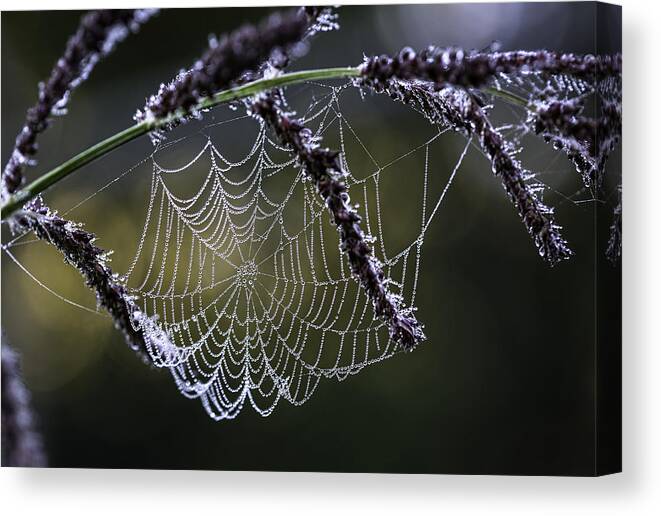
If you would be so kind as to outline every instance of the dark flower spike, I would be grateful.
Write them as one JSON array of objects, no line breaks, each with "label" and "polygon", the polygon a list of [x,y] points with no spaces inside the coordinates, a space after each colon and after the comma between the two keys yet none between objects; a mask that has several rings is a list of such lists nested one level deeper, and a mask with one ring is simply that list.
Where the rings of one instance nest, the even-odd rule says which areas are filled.
[{"label": "dark flower spike", "polygon": [[327,32],[338,29],[337,15],[332,7],[316,6],[300,7],[299,15],[304,14],[307,19],[308,27],[299,43],[286,48],[282,47],[274,49],[269,58],[262,63],[256,70],[250,70],[243,73],[240,78],[235,81],[236,85],[241,84],[262,78],[271,69],[276,72],[282,71],[289,65],[293,58],[300,57],[306,53],[307,49],[304,43],[320,32]]},{"label": "dark flower spike", "polygon": [[84,15],[77,30],[67,43],[64,54],[56,63],[47,82],[39,84],[39,95],[37,103],[27,111],[25,125],[17,137],[13,151],[2,173],[2,194],[3,198],[17,190],[23,182],[23,171],[25,166],[34,164],[34,157],[37,151],[36,137],[48,128],[51,122],[51,117],[63,114],[70,95],[75,88],[86,79],[97,62],[112,51],[117,43],[123,40],[130,32],[134,32],[158,10],[152,9],[139,9],[137,10],[102,10],[92,11]]},{"label": "dark flower spike", "polygon": [[30,403],[30,395],[21,378],[19,359],[15,351],[4,342],[5,338],[3,334],[1,349],[1,384],[2,390],[1,415],[2,437],[2,466],[31,467],[46,467],[46,461],[41,437],[34,428],[34,418]]},{"label": "dark flower spike", "polygon": [[365,81],[383,85],[392,78],[406,81],[419,80],[433,83],[438,86],[450,85],[474,88],[482,87],[494,77],[500,74],[525,73],[539,73],[549,75],[569,75],[586,80],[600,80],[621,73],[621,54],[610,56],[604,56],[561,54],[544,50],[534,51],[490,52],[469,51],[459,48],[442,48],[431,46],[418,53],[407,47],[394,56],[383,55],[366,58],[361,66],[361,75]]},{"label": "dark flower spike", "polygon": [[361,218],[350,203],[347,186],[344,179],[346,175],[341,166],[338,152],[321,147],[310,130],[303,125],[302,121],[283,110],[278,92],[259,96],[249,104],[250,111],[265,122],[276,134],[283,145],[289,147],[298,159],[307,177],[314,182],[319,194],[324,201],[340,234],[341,249],[346,254],[353,275],[364,289],[373,304],[375,314],[386,323],[389,329],[390,338],[405,350],[411,350],[425,338],[422,327],[413,315],[413,309],[405,307],[399,297],[389,292],[385,276],[380,264],[375,258],[360,226]]},{"label": "dark flower spike", "polygon": [[504,187],[517,210],[541,257],[552,265],[571,256],[572,252],[560,234],[560,227],[554,222],[552,209],[541,201],[538,194],[543,189],[542,185],[530,182],[531,176],[522,169],[520,163],[515,157],[511,146],[492,125],[480,104],[471,93],[461,88],[446,87],[437,91],[432,84],[421,82],[390,81],[375,83],[359,81],[361,85],[371,86],[377,93],[386,93],[394,99],[411,105],[433,123],[446,125],[468,136],[476,135],[483,151],[490,160],[494,174],[501,178]]},{"label": "dark flower spike", "polygon": [[[560,100],[560,92],[551,89],[532,99],[528,108],[530,112],[529,122],[535,131],[559,149],[564,149],[588,186],[599,186],[607,158],[618,142],[621,131],[621,102],[599,92],[605,87],[607,91],[609,81],[620,81],[622,62],[621,54],[603,56],[564,54],[542,50],[537,51],[491,52],[469,51],[459,48],[440,48],[431,46],[417,53],[410,48],[404,48],[395,56],[382,55],[366,58],[360,68],[362,84],[380,90],[392,87],[391,81],[399,81],[407,83],[424,82],[433,85],[436,89],[451,86],[467,88],[480,88],[486,86],[499,75],[534,73],[548,77],[571,76],[594,86],[601,101],[601,115],[596,118],[582,117],[583,104],[581,98]],[[611,88],[617,92],[620,88]]]},{"label": "dark flower spike", "polygon": [[528,122],[535,132],[558,149],[563,149],[582,177],[586,186],[600,186],[608,156],[617,145],[621,134],[621,104],[613,99],[601,99],[601,115],[595,118],[583,116],[584,103],[582,98],[558,99],[553,92],[549,94],[543,94],[532,100],[529,106],[530,112]]},{"label": "dark flower spike", "polygon": [[558,230],[562,229],[553,221],[553,209],[545,205],[540,199],[536,190],[541,189],[541,185],[535,185],[528,182],[529,174],[523,171],[520,163],[515,157],[510,145],[493,126],[482,108],[470,93],[452,88],[447,88],[438,93],[451,109],[458,113],[470,129],[470,133],[476,135],[484,152],[490,160],[494,174],[500,177],[504,187],[515,206],[528,232],[532,237],[541,257],[551,265],[570,257],[572,253]]},{"label": "dark flower spike", "polygon": [[618,202],[613,212],[613,220],[610,229],[610,235],[606,252],[607,257],[611,262],[612,264],[616,264],[620,260],[622,252],[622,187],[621,184],[618,188]]},{"label": "dark flower spike", "polygon": [[[279,63],[281,67],[285,65],[289,55],[304,51],[300,47],[304,39],[316,31],[328,30],[334,17],[326,8],[300,8],[282,12],[276,12],[263,21],[258,26],[246,25],[233,32],[218,39],[214,38],[210,40],[209,47],[189,71],[183,71],[169,84],[162,84],[157,94],[151,96],[142,110],[138,110],[134,118],[137,122],[161,120],[177,113],[183,114],[171,126],[183,121],[189,116],[199,115],[192,110],[201,100],[206,99],[240,81],[243,76],[256,72],[266,63],[272,60]],[[156,141],[159,135],[155,133]]]},{"label": "dark flower spike", "polygon": [[108,311],[112,318],[116,328],[122,331],[126,341],[132,349],[140,354],[145,361],[149,361],[149,347],[145,342],[145,338],[135,321],[144,317],[118,276],[109,268],[109,253],[93,244],[96,236],[84,230],[81,225],[65,219],[53,212],[38,197],[29,203],[11,219],[12,230],[14,234],[31,231],[40,239],[52,244],[64,257],[65,261],[77,269],[85,279],[87,286],[95,292],[98,305]]}]

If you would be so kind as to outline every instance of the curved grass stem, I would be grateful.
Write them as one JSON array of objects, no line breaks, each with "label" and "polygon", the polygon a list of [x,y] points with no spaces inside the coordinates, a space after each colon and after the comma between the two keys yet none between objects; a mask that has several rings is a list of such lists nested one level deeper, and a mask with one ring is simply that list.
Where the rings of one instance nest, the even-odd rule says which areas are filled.
[{"label": "curved grass stem", "polygon": [[[123,145],[184,116],[186,113],[180,112],[159,120],[141,122],[123,130],[92,146],[44,174],[7,198],[1,208],[1,220],[4,221],[27,202],[72,173]],[[343,79],[360,76],[359,67],[339,67],[292,72],[269,78],[264,78],[218,93],[195,106],[195,110],[205,110],[221,104],[248,97],[269,90],[309,81],[320,80]],[[484,88],[488,93],[500,97],[509,102],[526,107],[526,100],[511,93],[493,88]]]}]

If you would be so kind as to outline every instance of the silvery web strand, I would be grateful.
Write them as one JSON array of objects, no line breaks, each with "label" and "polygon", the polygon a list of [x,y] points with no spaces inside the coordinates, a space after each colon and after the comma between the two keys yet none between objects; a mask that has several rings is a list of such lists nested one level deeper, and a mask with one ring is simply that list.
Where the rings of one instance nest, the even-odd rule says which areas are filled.
[{"label": "silvery web strand", "polygon": [[2,174],[2,198],[16,191],[23,182],[23,170],[25,166],[34,164],[33,158],[37,151],[36,137],[48,128],[51,117],[63,114],[72,91],[87,78],[98,61],[113,50],[116,44],[124,39],[130,32],[134,32],[158,10],[152,9],[139,9],[137,10],[102,10],[92,11],[83,16],[78,29],[68,41],[63,55],[56,63],[47,81],[39,84],[39,95],[37,103],[28,110],[24,126],[16,139],[15,146]]},{"label": "silvery web strand", "polygon": [[46,462],[41,438],[34,428],[34,419],[30,405],[30,395],[21,379],[19,359],[17,353],[4,342],[5,338],[3,334],[1,354],[1,368],[2,400],[1,406],[2,442],[2,466],[32,467],[46,467]]},{"label": "silvery web strand", "polygon": [[106,309],[113,319],[115,325],[124,335],[126,341],[133,350],[140,353],[146,361],[148,357],[142,333],[134,328],[134,320],[142,315],[117,275],[109,268],[109,253],[94,245],[96,237],[83,229],[81,225],[62,218],[45,206],[39,197],[29,203],[11,219],[13,233],[33,232],[38,238],[51,244],[64,256],[65,260],[79,271],[85,279],[87,286],[95,292],[98,305]]},{"label": "silvery web strand", "polygon": [[349,260],[352,272],[368,294],[373,304],[375,312],[389,327],[391,339],[407,350],[412,349],[425,338],[421,326],[412,314],[412,309],[405,307],[399,299],[388,291],[384,273],[365,238],[360,226],[361,218],[349,202],[348,188],[344,179],[345,174],[338,158],[339,153],[321,147],[310,130],[305,127],[302,122],[282,110],[279,100],[274,94],[264,94],[253,101],[250,105],[251,112],[263,119],[279,137],[280,141],[296,155],[306,173],[315,183],[319,194],[325,202],[340,233],[341,248]]}]

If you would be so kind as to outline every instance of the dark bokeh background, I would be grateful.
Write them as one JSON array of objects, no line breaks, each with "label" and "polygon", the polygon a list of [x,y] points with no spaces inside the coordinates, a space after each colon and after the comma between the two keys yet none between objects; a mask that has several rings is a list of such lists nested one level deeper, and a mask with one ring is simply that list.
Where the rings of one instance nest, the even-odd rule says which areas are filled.
[{"label": "dark bokeh background", "polygon": [[[282,403],[266,420],[247,409],[235,421],[212,422],[198,403],[180,397],[167,372],[150,369],[135,358],[108,320],[76,310],[40,288],[3,255],[2,264],[2,325],[10,343],[22,353],[26,383],[32,391],[51,466],[536,474],[593,474],[596,466],[595,355],[596,330],[595,293],[598,281],[610,294],[601,307],[607,315],[599,320],[599,345],[619,342],[619,268],[602,267],[594,274],[608,235],[619,156],[614,157],[604,203],[577,203],[567,200],[588,198],[576,173],[564,158],[538,142],[531,142],[523,156],[525,164],[554,186],[546,200],[554,205],[577,257],[552,269],[540,260],[488,163],[475,154],[469,158],[426,239],[418,317],[426,323],[427,342],[416,351],[368,368],[345,382],[323,381],[312,399],[301,408]],[[595,53],[595,3],[347,7],[340,9],[342,31],[318,36],[308,56],[295,64],[296,69],[357,64],[363,55],[434,44],[483,48],[498,39],[505,49],[545,48],[583,53]],[[102,63],[72,98],[69,116],[59,119],[42,139],[38,167],[29,171],[32,177],[129,124],[133,112],[158,85],[195,60],[210,33],[220,33],[265,15],[265,9],[183,9],[164,11]],[[2,159],[5,163],[27,107],[35,100],[37,82],[45,78],[79,19],[80,12],[2,12]],[[114,264],[119,271],[127,264],[142,224],[143,208],[129,181],[71,214],[100,235],[100,245],[117,249]],[[147,155],[152,146],[145,138],[82,170],[46,195],[50,205],[65,210]],[[400,121],[401,107],[370,97],[360,104],[359,125],[375,150],[429,131],[425,124]],[[72,299],[94,305],[76,272],[65,266],[54,251],[40,244],[15,248],[16,256],[48,286]],[[609,34],[600,40],[603,52],[619,48],[619,16],[608,21]],[[448,139],[448,155],[456,156],[456,140]]]}]

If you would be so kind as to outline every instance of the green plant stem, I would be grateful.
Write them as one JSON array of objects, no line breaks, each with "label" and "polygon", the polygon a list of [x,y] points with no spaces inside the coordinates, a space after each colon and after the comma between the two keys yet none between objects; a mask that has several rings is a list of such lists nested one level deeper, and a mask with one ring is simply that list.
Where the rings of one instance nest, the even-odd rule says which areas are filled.
[{"label": "green plant stem", "polygon": [[[187,115],[183,112],[177,112],[170,116],[159,120],[141,122],[117,133],[85,150],[46,173],[8,197],[1,207],[1,220],[4,221],[27,202],[72,173],[117,148],[141,136],[166,125]],[[195,110],[205,110],[220,104],[252,96],[271,89],[284,87],[307,81],[337,79],[343,79],[360,76],[359,67],[339,67],[286,73],[275,77],[261,79],[218,93],[195,106]],[[493,88],[484,88],[488,93],[500,97],[509,102],[525,107],[527,103],[524,99],[506,91]]]}]

